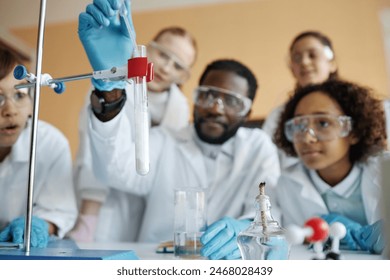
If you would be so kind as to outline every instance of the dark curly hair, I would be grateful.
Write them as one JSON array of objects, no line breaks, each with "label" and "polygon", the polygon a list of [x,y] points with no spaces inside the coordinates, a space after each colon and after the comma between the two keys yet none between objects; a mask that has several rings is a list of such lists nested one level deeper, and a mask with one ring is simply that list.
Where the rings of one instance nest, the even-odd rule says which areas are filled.
[{"label": "dark curly hair", "polygon": [[350,147],[349,157],[352,163],[365,161],[370,156],[375,155],[385,150],[387,146],[386,138],[385,117],[382,101],[376,98],[372,89],[360,86],[354,83],[338,80],[331,80],[320,84],[307,86],[296,90],[294,94],[289,99],[279,119],[278,126],[273,138],[277,146],[289,155],[296,157],[297,154],[292,143],[288,141],[284,133],[284,126],[285,122],[294,117],[295,109],[302,98],[314,92],[321,92],[327,95],[338,103],[344,113],[352,118],[352,129],[351,133],[358,138],[358,142]]}]

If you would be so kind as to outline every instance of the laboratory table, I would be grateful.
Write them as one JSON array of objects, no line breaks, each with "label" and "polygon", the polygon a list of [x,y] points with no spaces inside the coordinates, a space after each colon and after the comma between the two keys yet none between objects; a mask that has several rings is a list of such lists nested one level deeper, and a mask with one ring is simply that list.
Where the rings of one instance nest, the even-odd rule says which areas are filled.
[{"label": "laboratory table", "polygon": [[[156,253],[157,244],[151,243],[78,243],[79,249],[118,250],[131,250],[135,251],[136,255],[142,260],[176,260],[174,254],[170,253]],[[313,251],[306,246],[302,245],[298,245],[291,248],[290,257],[289,259],[294,260],[308,260],[312,259],[315,255]],[[380,260],[384,258],[380,255],[374,255],[367,252],[359,251],[341,251],[344,260]]]}]

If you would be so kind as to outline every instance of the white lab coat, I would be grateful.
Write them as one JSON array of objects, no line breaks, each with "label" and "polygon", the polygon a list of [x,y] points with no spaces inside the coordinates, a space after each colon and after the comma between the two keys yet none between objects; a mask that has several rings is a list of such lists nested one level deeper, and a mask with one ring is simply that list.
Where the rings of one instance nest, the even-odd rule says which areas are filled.
[{"label": "white lab coat", "polygon": [[[320,193],[316,189],[311,180],[307,168],[300,162],[299,162],[285,169],[279,179],[276,190],[277,194],[278,204],[282,213],[282,222],[283,226],[287,226],[293,224],[301,226],[305,223],[307,219],[324,214],[329,213]],[[362,198],[367,221],[370,225],[381,218],[381,213],[380,204],[381,192],[380,171],[381,173],[380,157],[373,157],[368,160],[366,164],[361,163],[357,163],[363,170],[361,184]]]},{"label": "white lab coat", "polygon": [[[90,140],[87,131],[87,116],[90,100],[88,95],[80,115],[79,126],[79,132],[80,142],[75,167],[75,182],[78,193],[79,200],[84,199],[89,199],[103,203],[99,215],[98,223],[95,235],[95,241],[114,242],[132,242],[137,240],[138,233],[142,220],[145,205],[145,201],[143,197],[111,188],[98,180],[93,174],[92,159],[90,149]],[[180,129],[188,125],[189,117],[189,111],[187,99],[176,85],[172,85],[169,91],[169,95],[164,115],[160,125],[173,130]],[[126,87],[127,96],[127,100],[123,109],[133,129],[134,121],[134,100],[132,86]]]},{"label": "white lab coat", "polygon": [[[33,197],[33,215],[37,216],[54,224],[58,227],[58,237],[62,238],[73,226],[77,217],[77,208],[72,177],[72,161],[70,149],[68,142],[64,135],[57,129],[51,125],[42,121],[37,121],[37,139]],[[29,121],[28,126],[21,134],[16,142],[13,146],[11,152],[0,165],[0,231],[10,222],[17,217],[26,215],[29,171],[31,128],[31,122]]]},{"label": "white lab coat", "polygon": [[[273,139],[275,133],[279,122],[279,119],[284,109],[285,105],[286,104],[282,104],[271,111],[271,112],[267,117],[262,127],[263,130]],[[292,157],[287,155],[283,150],[279,149],[278,150],[279,160],[282,171],[283,170],[296,163],[299,160],[295,157]]]},{"label": "white lab coat", "polygon": [[384,110],[385,114],[386,126],[386,130],[388,145],[388,149],[390,149],[390,99],[387,99],[383,101]]},{"label": "white lab coat", "polygon": [[173,239],[174,189],[198,186],[206,190],[208,206],[208,220],[209,224],[225,216],[237,218],[242,217],[253,217],[254,211],[253,203],[258,192],[258,183],[266,181],[269,193],[275,185],[280,173],[278,158],[276,148],[269,137],[259,129],[240,128],[235,136],[223,144],[217,157],[214,178],[208,178],[205,163],[205,156],[194,140],[195,133],[192,125],[173,134],[162,127],[152,128],[150,134],[150,173],[145,176],[138,176],[135,170],[134,151],[130,127],[127,118],[120,114],[110,122],[101,123],[90,113],[91,120],[89,131],[91,136],[94,170],[100,179],[115,188],[145,196],[146,200],[146,206],[142,226],[140,230],[139,241],[146,242],[156,242]]},{"label": "white lab coat", "polygon": [[285,107],[285,104],[283,104],[273,109],[269,114],[265,120],[262,126],[262,128],[272,139],[273,137],[278,125],[279,119]]}]

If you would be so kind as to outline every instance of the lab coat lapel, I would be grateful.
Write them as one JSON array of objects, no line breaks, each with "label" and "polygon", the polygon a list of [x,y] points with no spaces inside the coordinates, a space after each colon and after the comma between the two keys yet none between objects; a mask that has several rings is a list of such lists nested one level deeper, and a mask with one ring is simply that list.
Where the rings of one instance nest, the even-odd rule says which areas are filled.
[{"label": "lab coat lapel", "polygon": [[[31,151],[25,147],[32,145],[31,144],[31,138],[30,140],[31,131],[31,121],[29,120],[27,124],[27,126],[22,132],[16,142],[14,146],[13,144],[12,150],[10,155],[13,161],[18,162],[28,162],[29,160],[30,155],[29,151]],[[39,126],[39,121],[38,124]]]},{"label": "lab coat lapel", "polygon": [[[236,179],[237,177],[236,175],[237,171],[233,168],[231,168],[233,161],[233,156],[234,144],[231,138],[227,143],[224,143],[217,157],[216,161],[216,165],[214,177],[214,184],[210,186],[208,191],[211,198],[221,182],[221,180],[224,182],[228,182],[233,185],[234,181],[230,178]],[[227,188],[226,183],[225,183],[225,187]]]},{"label": "lab coat lapel", "polygon": [[[179,149],[185,159],[186,159],[191,170],[186,170],[189,180],[194,177],[191,175],[194,174],[199,185],[203,188],[207,188],[208,186],[207,174],[203,157],[201,150],[192,139],[193,135],[195,132],[192,126],[187,129],[181,131],[184,132],[179,135],[180,142],[179,143]],[[187,183],[191,183],[193,186],[193,182],[190,181]]]},{"label": "lab coat lapel", "polygon": [[189,113],[188,109],[187,100],[176,85],[172,85],[169,92],[169,96],[165,113],[161,122],[161,126],[167,127],[174,130],[177,130],[188,125],[189,119]]},{"label": "lab coat lapel", "polygon": [[381,197],[379,192],[381,192],[379,179],[380,175],[380,166],[377,159],[369,159],[367,166],[363,166],[363,172],[361,185],[362,197],[365,208],[370,210],[366,211],[366,217],[369,224],[375,222],[381,215],[381,211],[379,202],[378,197]]},{"label": "lab coat lapel", "polygon": [[296,164],[289,167],[288,169],[292,169],[290,176],[291,177],[293,181],[297,181],[300,189],[300,194],[301,196],[309,201],[314,202],[317,204],[322,208],[328,209],[327,208],[321,196],[315,188],[312,181],[311,181],[307,171],[301,163],[296,163]]}]

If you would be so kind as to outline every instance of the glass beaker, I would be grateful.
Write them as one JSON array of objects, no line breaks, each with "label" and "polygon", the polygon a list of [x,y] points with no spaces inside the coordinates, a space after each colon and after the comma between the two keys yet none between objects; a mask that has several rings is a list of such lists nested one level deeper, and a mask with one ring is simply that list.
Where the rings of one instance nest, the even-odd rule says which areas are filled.
[{"label": "glass beaker", "polygon": [[184,259],[204,259],[200,254],[201,245],[200,238],[206,229],[207,225],[207,214],[205,193],[203,190],[194,188],[189,188],[187,189],[181,189],[175,190],[175,197],[174,203],[175,207],[174,224],[174,252],[176,257]]}]

